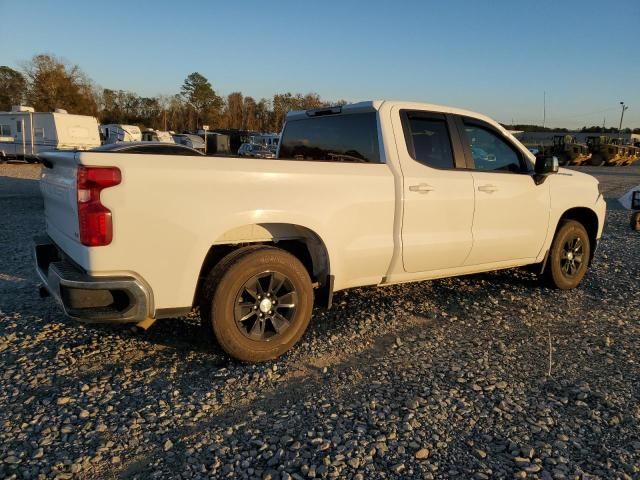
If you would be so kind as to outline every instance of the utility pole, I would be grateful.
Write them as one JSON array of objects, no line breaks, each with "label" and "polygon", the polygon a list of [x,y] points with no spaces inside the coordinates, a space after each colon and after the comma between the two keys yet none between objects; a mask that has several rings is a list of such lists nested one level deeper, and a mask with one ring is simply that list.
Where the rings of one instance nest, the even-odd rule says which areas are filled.
[{"label": "utility pole", "polygon": [[543,94],[543,129],[545,128],[546,122],[546,91],[544,91]]},{"label": "utility pole", "polygon": [[207,153],[207,146],[208,138],[207,136],[209,128],[209,125],[203,125],[204,139],[204,150],[205,156]]},{"label": "utility pole", "polygon": [[619,127],[619,133],[621,133],[623,119],[624,113],[629,107],[625,105],[623,101],[620,102],[621,108],[621,115]]}]

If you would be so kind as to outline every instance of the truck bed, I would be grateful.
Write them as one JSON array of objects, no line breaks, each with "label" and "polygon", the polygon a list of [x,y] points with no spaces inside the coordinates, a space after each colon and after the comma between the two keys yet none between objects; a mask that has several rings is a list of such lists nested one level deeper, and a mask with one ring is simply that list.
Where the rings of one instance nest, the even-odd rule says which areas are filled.
[{"label": "truck bed", "polygon": [[[388,165],[257,159],[219,156],[203,157],[82,152],[70,153],[45,153],[42,183],[48,234],[56,245],[88,274],[95,276],[133,275],[152,286],[155,310],[191,306],[200,270],[209,250],[214,244],[255,240],[266,227],[273,230],[279,225],[295,225],[321,238],[329,252],[335,290],[380,282],[390,263],[394,250],[395,187],[393,174]],[[121,184],[101,192],[101,203],[113,212],[113,240],[108,246],[88,247],[79,243],[75,175],[78,165],[118,167],[122,174]]]}]

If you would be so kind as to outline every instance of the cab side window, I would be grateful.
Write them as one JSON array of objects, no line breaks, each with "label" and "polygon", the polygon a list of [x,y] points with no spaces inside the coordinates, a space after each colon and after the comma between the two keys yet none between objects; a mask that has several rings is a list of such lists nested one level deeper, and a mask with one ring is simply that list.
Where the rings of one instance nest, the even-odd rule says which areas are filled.
[{"label": "cab side window", "polygon": [[527,171],[520,153],[496,133],[486,128],[472,124],[465,123],[464,128],[464,141],[466,141],[470,148],[476,170],[488,171],[521,173]]},{"label": "cab side window", "polygon": [[405,138],[410,155],[418,162],[430,167],[440,169],[451,169],[455,168],[454,160],[448,128],[445,119],[434,116],[428,116],[419,113],[407,112],[404,122]]}]

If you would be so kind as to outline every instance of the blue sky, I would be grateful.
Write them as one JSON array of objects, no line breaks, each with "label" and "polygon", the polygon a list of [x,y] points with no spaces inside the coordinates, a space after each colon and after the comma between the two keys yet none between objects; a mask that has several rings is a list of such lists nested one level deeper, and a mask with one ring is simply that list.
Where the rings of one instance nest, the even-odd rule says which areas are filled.
[{"label": "blue sky", "polygon": [[143,95],[177,93],[185,77],[194,70],[206,75],[220,95],[236,91],[259,98],[283,92],[316,92],[326,99],[392,99],[425,101],[457,106],[483,112],[503,122],[542,123],[544,90],[547,96],[547,125],[575,127],[590,124],[618,125],[621,99],[631,107],[625,114],[625,126],[640,127],[640,0],[622,0],[614,2],[527,0],[354,1],[251,1],[127,2],[0,0],[3,27],[0,31],[0,64],[17,67],[36,53],[51,53],[77,64],[100,86],[134,91]]}]

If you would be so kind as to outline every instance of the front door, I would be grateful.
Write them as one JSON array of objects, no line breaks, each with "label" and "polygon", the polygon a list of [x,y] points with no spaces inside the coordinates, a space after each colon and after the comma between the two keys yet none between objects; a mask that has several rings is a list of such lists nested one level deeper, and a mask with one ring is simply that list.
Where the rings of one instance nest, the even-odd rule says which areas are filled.
[{"label": "front door", "polygon": [[465,167],[464,154],[457,140],[452,142],[452,135],[457,135],[456,127],[444,114],[421,111],[393,109],[391,114],[396,139],[405,139],[396,143],[403,177],[402,257],[405,272],[422,272],[440,270],[462,266],[472,247],[472,226],[474,207],[474,186],[472,172],[461,169]]},{"label": "front door", "polygon": [[475,210],[473,222],[473,248],[464,265],[475,265],[536,258],[542,249],[547,233],[549,220],[550,202],[549,181],[538,185],[534,180],[530,166],[523,154],[508,138],[491,126],[480,122],[468,120],[460,123],[463,140],[467,154],[473,158],[473,179],[475,199]]}]

